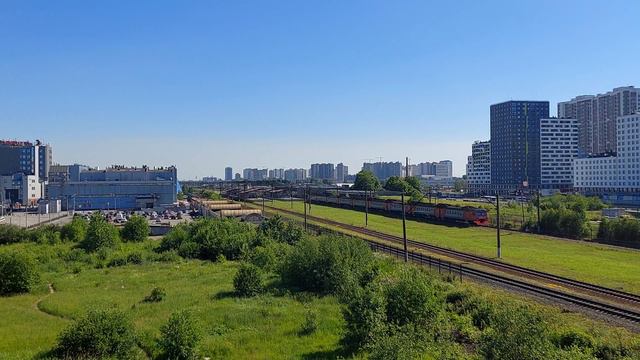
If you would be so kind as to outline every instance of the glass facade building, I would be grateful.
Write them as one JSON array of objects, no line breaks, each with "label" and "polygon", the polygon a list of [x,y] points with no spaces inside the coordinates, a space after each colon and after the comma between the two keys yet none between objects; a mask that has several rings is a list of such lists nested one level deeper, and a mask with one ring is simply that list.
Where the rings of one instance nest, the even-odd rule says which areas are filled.
[{"label": "glass facade building", "polygon": [[529,188],[538,188],[540,184],[540,119],[549,117],[549,101],[508,101],[490,106],[491,150],[491,184],[498,190],[519,190],[526,184]]}]

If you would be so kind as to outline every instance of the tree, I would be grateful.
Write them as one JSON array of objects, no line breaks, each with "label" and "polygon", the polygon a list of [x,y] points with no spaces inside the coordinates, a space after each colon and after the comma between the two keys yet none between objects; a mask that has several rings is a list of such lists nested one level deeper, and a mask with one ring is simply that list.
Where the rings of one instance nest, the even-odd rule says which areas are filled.
[{"label": "tree", "polygon": [[61,236],[63,240],[74,242],[79,242],[83,240],[86,236],[88,224],[86,220],[79,216],[75,216],[70,223],[64,225],[61,229]]},{"label": "tree", "polygon": [[351,187],[355,190],[359,190],[376,191],[380,190],[381,186],[379,181],[375,175],[371,171],[367,170],[363,170],[356,174],[356,178],[353,186]]},{"label": "tree", "polygon": [[56,352],[58,356],[65,359],[114,358],[130,358],[136,342],[136,337],[132,322],[123,312],[116,310],[91,310],[83,317],[71,324],[59,337]]},{"label": "tree", "polygon": [[85,238],[79,245],[86,250],[91,252],[103,249],[114,248],[118,241],[118,231],[113,225],[109,224],[103,216],[99,213],[94,213],[90,219]]},{"label": "tree", "polygon": [[391,176],[386,182],[384,186],[384,189],[389,191],[406,192],[408,189],[409,185],[401,178],[397,176]]},{"label": "tree", "polygon": [[411,187],[416,190],[419,191],[421,191],[421,186],[420,179],[416,176],[412,176],[405,178],[406,183]]},{"label": "tree", "polygon": [[455,179],[454,184],[454,190],[457,192],[459,192],[465,189],[466,187],[466,181],[463,179]]},{"label": "tree", "polygon": [[34,261],[29,257],[23,253],[19,252],[4,252],[0,254],[0,295],[12,294],[29,292],[32,287],[39,277]]},{"label": "tree", "polygon": [[137,242],[141,242],[147,239],[147,237],[149,234],[149,225],[147,219],[141,216],[137,215],[133,215],[125,225],[122,231],[122,235],[123,239],[130,241]]},{"label": "tree", "polygon": [[180,311],[172,314],[170,318],[166,324],[162,326],[161,331],[162,336],[159,341],[159,345],[162,351],[162,355],[163,359],[182,360],[192,359],[196,358],[196,348],[201,336],[200,331],[194,319],[188,311]]}]

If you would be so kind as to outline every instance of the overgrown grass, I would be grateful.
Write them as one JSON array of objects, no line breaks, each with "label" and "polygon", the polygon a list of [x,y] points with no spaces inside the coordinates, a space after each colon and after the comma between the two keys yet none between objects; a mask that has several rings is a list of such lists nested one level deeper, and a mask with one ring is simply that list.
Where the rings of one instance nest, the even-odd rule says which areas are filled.
[{"label": "overgrown grass", "polygon": [[[139,346],[148,353],[156,355],[155,339],[160,335],[159,329],[176,309],[189,309],[198,320],[204,331],[199,348],[201,355],[213,358],[238,359],[257,358],[300,358],[314,354],[330,354],[336,351],[343,324],[339,306],[335,298],[310,296],[299,302],[299,297],[287,294],[271,295],[267,294],[253,298],[239,298],[234,295],[232,280],[239,264],[235,262],[214,263],[198,260],[180,260],[176,262],[147,261],[143,264],[97,269],[87,266],[78,271],[74,266],[60,263],[44,274],[42,282],[31,294],[0,298],[0,359],[29,359],[50,350],[55,345],[56,337],[69,322],[93,308],[116,307],[131,316],[140,335]],[[318,313],[318,331],[302,338],[298,333],[309,307]],[[65,245],[50,246],[30,244],[14,245],[25,251],[50,252],[64,251]],[[154,303],[142,302],[154,287],[162,287],[167,291],[164,300]],[[140,251],[146,255],[147,244],[128,244],[115,252]],[[47,296],[47,283],[52,283],[56,292]],[[37,309],[36,302],[46,296]]]},{"label": "overgrown grass", "polygon": [[[552,237],[502,230],[501,235],[502,257],[503,261],[581,280],[640,294],[640,254],[637,250],[618,248],[592,243],[567,240]],[[455,225],[435,224],[407,220],[407,236],[411,239],[489,257],[496,257],[496,230],[491,228],[471,227],[459,227]],[[348,209],[330,207],[313,204],[311,208],[311,215],[364,227],[364,213]],[[369,213],[369,228],[375,230],[395,235],[402,236],[401,220]],[[274,201],[271,205],[284,209],[291,210],[289,201]],[[294,211],[303,213],[303,203],[294,201]]]}]

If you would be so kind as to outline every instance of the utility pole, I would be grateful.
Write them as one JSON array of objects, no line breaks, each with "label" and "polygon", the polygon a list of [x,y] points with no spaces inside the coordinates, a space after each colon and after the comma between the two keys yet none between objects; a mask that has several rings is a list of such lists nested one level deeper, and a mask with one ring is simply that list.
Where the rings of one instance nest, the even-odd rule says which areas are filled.
[{"label": "utility pole", "polygon": [[401,193],[402,211],[402,220],[403,236],[404,254],[404,258],[405,262],[408,262],[408,248],[407,244],[406,227],[405,205],[404,202],[404,192]]},{"label": "utility pole", "polygon": [[540,191],[538,188],[537,195],[537,232],[539,233],[541,232],[540,221]]},{"label": "utility pole", "polygon": [[500,228],[500,221],[499,194],[500,193],[496,192],[496,200],[497,220],[497,227],[496,225],[497,233],[497,258],[500,259],[501,257],[501,249]]},{"label": "utility pole", "polygon": [[262,196],[262,211],[264,215],[265,212],[265,195],[263,191]]},{"label": "utility pole", "polygon": [[290,185],[290,204],[292,210],[293,208],[293,204],[292,189],[292,185]]},{"label": "utility pole", "polygon": [[406,159],[405,174],[405,178],[408,178],[409,176],[409,160],[407,156]]},{"label": "utility pole", "polygon": [[307,230],[307,203],[306,205],[307,199],[307,188],[304,188],[303,204],[304,210],[304,227],[305,233]]},{"label": "utility pole", "polygon": [[369,199],[368,190],[365,190],[365,227],[369,226],[368,225],[368,205]]}]

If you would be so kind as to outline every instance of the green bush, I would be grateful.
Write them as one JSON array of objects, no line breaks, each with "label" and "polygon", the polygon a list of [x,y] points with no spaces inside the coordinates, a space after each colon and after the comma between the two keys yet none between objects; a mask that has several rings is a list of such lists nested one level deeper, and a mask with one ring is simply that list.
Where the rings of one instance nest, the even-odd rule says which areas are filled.
[{"label": "green bush", "polygon": [[89,222],[85,239],[80,243],[80,247],[87,251],[92,252],[104,249],[113,249],[117,244],[119,239],[118,236],[118,231],[113,225],[109,224],[103,216],[98,213],[93,213]]},{"label": "green bush", "polygon": [[126,257],[122,255],[118,255],[109,260],[108,264],[107,262],[107,267],[116,267],[123,266],[127,265],[128,262]]},{"label": "green bush", "polygon": [[124,240],[134,242],[141,242],[146,240],[150,232],[149,224],[146,218],[138,215],[133,215],[125,224],[122,230],[122,236]]},{"label": "green bush", "polygon": [[421,324],[426,324],[429,320],[433,320],[444,306],[442,300],[438,298],[430,284],[430,279],[422,272],[414,268],[406,268],[399,274],[398,278],[388,282],[385,290],[387,302],[387,322],[400,326],[412,323]]},{"label": "green bush", "polygon": [[166,292],[164,288],[158,287],[154,287],[156,288],[153,288],[150,294],[143,299],[143,302],[151,303],[163,301],[166,296]]},{"label": "green bush", "polygon": [[289,245],[285,243],[278,243],[272,240],[266,240],[262,246],[255,247],[248,256],[248,260],[253,264],[268,272],[274,272],[278,270],[282,263],[283,259],[285,259],[290,249]]},{"label": "green bush", "polygon": [[59,226],[55,225],[42,225],[44,226],[37,227],[33,229],[28,231],[29,236],[31,241],[35,242],[39,244],[55,244],[61,242],[61,230]]},{"label": "green bush", "polygon": [[179,224],[174,227],[163,237],[160,245],[158,249],[159,252],[164,252],[172,250],[178,250],[183,243],[190,240],[190,233],[189,235],[190,226],[187,224]]},{"label": "green bush", "polygon": [[600,224],[598,232],[598,238],[604,241],[615,242],[619,242],[636,245],[640,243],[640,221],[629,218],[623,218],[619,219],[603,219]]},{"label": "green bush", "polygon": [[[181,225],[176,227],[165,236],[159,248],[160,251],[179,250],[183,243],[191,242],[199,246],[198,258],[215,261],[219,255],[223,255],[230,260],[236,260],[240,258],[242,254],[246,253],[254,246],[256,239],[256,230],[252,225],[240,222],[235,219],[201,219],[186,225]],[[190,247],[182,249],[184,254],[190,255],[195,253],[193,245],[184,245]]]},{"label": "green bush", "polygon": [[531,360],[542,360],[551,358],[555,349],[548,336],[550,330],[541,314],[528,307],[503,304],[496,307],[491,319],[491,325],[482,335],[480,343],[480,350],[487,360],[508,359]]},{"label": "green bush", "polygon": [[278,214],[262,222],[258,229],[258,236],[262,239],[270,239],[279,242],[293,245],[303,239],[305,236],[304,230],[300,227],[294,224],[284,221]]},{"label": "green bush", "polygon": [[199,257],[201,252],[200,247],[201,249],[200,245],[194,242],[190,241],[185,241],[187,242],[182,242],[178,248],[178,255],[179,255],[184,258],[189,259],[194,259]]},{"label": "green bush", "polygon": [[381,289],[372,285],[362,289],[360,289],[353,293],[346,301],[346,305],[343,310],[343,316],[345,320],[345,334],[342,340],[343,345],[349,349],[359,349],[370,343],[379,336],[379,334],[385,332],[387,327],[386,322],[386,299]]},{"label": "green bush", "polygon": [[331,293],[343,295],[363,285],[369,279],[374,267],[373,254],[367,245],[361,240],[347,237],[328,236],[304,239],[296,244],[287,255],[280,270],[281,277],[286,284],[302,290],[320,293]]},{"label": "green bush", "polygon": [[61,231],[61,236],[63,240],[72,242],[77,243],[83,240],[86,236],[88,225],[87,221],[83,218],[79,216],[74,216],[71,222],[62,226]]},{"label": "green bush", "polygon": [[190,313],[186,311],[182,311],[172,314],[170,318],[166,324],[161,327],[161,337],[159,341],[159,346],[162,352],[163,359],[179,360],[194,359],[197,353],[196,348],[201,336],[199,329]]},{"label": "green bush", "polygon": [[235,292],[239,295],[245,297],[249,297],[254,296],[260,293],[264,290],[264,286],[261,273],[259,268],[252,264],[243,263],[240,267],[233,280]]},{"label": "green bush", "polygon": [[0,295],[5,295],[29,292],[32,287],[39,279],[39,275],[34,261],[27,255],[21,252],[12,251],[10,252],[0,252]]},{"label": "green bush", "polygon": [[307,309],[305,313],[305,317],[299,333],[300,335],[307,336],[313,334],[317,330],[318,326],[318,321],[316,312],[312,311],[311,309]]},{"label": "green bush", "polygon": [[144,260],[143,261],[143,256],[141,252],[136,251],[128,254],[126,258],[128,264],[132,264],[137,265],[143,264]]},{"label": "green bush", "polygon": [[594,339],[590,335],[583,332],[572,329],[564,332],[558,335],[555,341],[556,346],[562,349],[570,350],[573,346],[581,349],[594,349]]},{"label": "green bush", "polygon": [[15,225],[4,224],[0,224],[0,245],[5,244],[9,244],[21,242],[28,241],[30,240],[28,232],[25,229]]},{"label": "green bush", "polygon": [[59,357],[72,359],[82,358],[108,358],[113,357],[121,359],[130,357],[136,344],[136,336],[131,320],[118,310],[91,310],[83,317],[77,320],[60,334],[55,352]]}]

